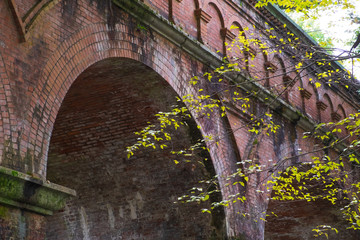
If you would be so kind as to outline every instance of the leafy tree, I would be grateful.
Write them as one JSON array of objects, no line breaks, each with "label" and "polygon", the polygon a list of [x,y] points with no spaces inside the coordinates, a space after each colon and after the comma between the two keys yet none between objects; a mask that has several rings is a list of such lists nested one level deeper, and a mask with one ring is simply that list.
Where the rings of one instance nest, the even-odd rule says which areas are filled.
[{"label": "leafy tree", "polygon": [[[270,106],[273,100],[269,100],[260,111],[254,111],[253,103],[261,89],[245,92],[241,88],[246,84],[251,83],[260,84],[273,94],[275,99],[286,98],[286,93],[305,71],[318,77],[310,80],[316,89],[325,84],[331,87],[336,86],[352,94],[358,90],[358,84],[351,78],[351,72],[343,69],[334,62],[352,59],[356,63],[359,59],[360,53],[346,51],[346,54],[334,55],[319,46],[306,45],[292,33],[286,30],[284,34],[270,27],[259,36],[252,38],[247,29],[240,30],[237,38],[226,46],[228,54],[224,59],[221,66],[200,76],[194,76],[189,81],[190,88],[196,90],[180,98],[178,106],[173,106],[172,111],[156,113],[157,121],[136,133],[138,140],[134,145],[128,147],[128,157],[132,156],[138,149],[144,147],[159,148],[163,149],[169,146],[173,132],[186,125],[190,118],[206,118],[225,117],[231,109],[231,105],[239,106],[242,112],[248,117],[248,121],[237,129],[246,128],[256,136],[277,134],[279,127],[273,120],[273,115]],[[339,206],[339,210],[345,215],[349,223],[349,227],[356,230],[360,229],[360,181],[356,176],[360,163],[360,156],[358,151],[360,146],[360,113],[355,113],[337,122],[323,123],[318,124],[315,130],[304,135],[311,142],[319,142],[319,146],[310,152],[299,153],[296,157],[307,157],[308,161],[297,164],[292,164],[292,156],[285,157],[276,163],[265,166],[254,159],[247,159],[237,163],[239,167],[233,173],[226,177],[231,184],[245,187],[251,176],[260,172],[267,174],[267,181],[263,188],[274,191],[273,199],[279,201],[299,200],[312,201],[319,199],[324,199],[335,205],[341,201],[347,204]],[[297,76],[276,86],[268,86],[269,77],[261,77],[255,69],[254,60],[259,53],[269,57],[279,54],[286,54],[293,61],[295,68],[286,69],[282,75],[294,72]],[[349,8],[354,7],[346,0],[341,1],[321,0],[304,1],[290,0],[259,0],[256,7],[264,7],[267,3],[277,4],[287,9],[293,9],[309,14],[310,10],[317,10],[334,5]],[[212,195],[219,192],[217,180],[218,176],[210,176],[201,182],[202,186],[195,186],[189,193],[179,197],[179,201],[186,202],[198,202],[210,200]],[[207,151],[212,144],[219,144],[219,139],[215,136],[208,135],[188,149],[173,149],[174,163],[179,164],[183,161],[192,161],[192,156],[203,151]],[[230,203],[247,201],[244,192],[239,192],[227,198],[211,202],[211,209],[203,209],[203,212],[210,212],[220,206],[228,207]],[[328,230],[338,231],[332,227],[313,227],[316,235],[327,235]],[[232,81],[230,76],[239,75],[243,76],[240,81]],[[267,71],[271,70],[274,66],[268,66]],[[200,187],[205,185],[212,187]]]}]

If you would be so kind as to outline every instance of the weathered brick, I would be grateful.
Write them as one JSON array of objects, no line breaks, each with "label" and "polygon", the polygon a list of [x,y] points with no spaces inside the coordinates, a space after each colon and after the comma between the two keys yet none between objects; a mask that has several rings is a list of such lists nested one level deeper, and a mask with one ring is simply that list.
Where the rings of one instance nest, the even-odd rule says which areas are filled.
[{"label": "weathered brick", "polygon": [[[196,89],[188,86],[186,81],[195,75],[200,75],[208,68],[207,64],[183,49],[169,40],[173,36],[165,36],[143,23],[109,1],[91,0],[35,1],[14,0],[0,2],[0,100],[1,114],[0,141],[1,165],[45,180],[48,172],[48,179],[78,189],[78,197],[69,202],[66,209],[49,221],[63,221],[63,225],[49,224],[48,234],[63,239],[74,230],[74,236],[83,237],[88,234],[96,239],[119,238],[132,236],[136,239],[182,239],[206,238],[211,231],[210,220],[195,213],[196,206],[171,206],[173,198],[192,185],[197,179],[191,165],[175,166],[167,163],[172,159],[166,152],[144,151],[132,162],[126,159],[123,149],[133,138],[130,133],[143,127],[155,111],[175,103],[167,97],[176,95],[183,96],[189,93],[196,93]],[[145,4],[170,21],[193,40],[197,39],[216,56],[225,55],[224,41],[231,43],[230,33],[237,34],[230,26],[235,25],[244,31],[247,38],[264,39],[265,21],[274,27],[276,23],[246,1],[171,0],[145,0]],[[240,106],[235,106],[225,121],[214,114],[214,120],[197,119],[204,135],[212,133],[220,138],[220,144],[210,144],[210,153],[217,175],[226,175],[233,172],[239,159],[253,158],[268,166],[284,157],[297,153],[298,149],[311,150],[313,144],[301,139],[304,130],[275,111],[274,118],[282,127],[278,135],[256,137],[244,128],[237,127],[248,124],[247,117],[239,114]],[[340,90],[323,86],[317,88],[308,80],[317,78],[310,72],[304,71],[299,75],[294,69],[294,60],[284,53],[274,56],[264,56],[257,47],[251,46],[256,56],[250,63],[253,67],[241,62],[247,75],[261,79],[260,84],[276,93],[284,91],[284,73],[297,82],[288,88],[282,98],[301,113],[316,121],[330,121],[337,113],[342,119],[359,107]],[[251,239],[262,239],[265,223],[252,224],[267,208],[268,193],[257,195],[256,189],[265,190],[261,183],[265,180],[266,174],[260,174],[250,178],[247,191],[248,203],[243,206],[235,204],[226,210],[228,236],[244,233]],[[26,239],[44,239],[43,217],[25,212],[26,222],[38,217],[36,228],[28,225],[29,232]],[[150,90],[150,76],[155,76],[164,83],[154,85],[164,87],[164,92],[155,96],[144,93]],[[240,190],[235,186],[226,186],[227,180],[220,178],[220,184],[224,198]],[[253,113],[264,113],[268,109],[253,98]],[[2,219],[1,225],[8,229],[18,228],[20,224]],[[251,210],[253,215],[246,219],[241,219],[236,212]],[[190,142],[190,135],[174,142],[179,146]],[[299,87],[305,89],[310,97],[306,98],[298,91]],[[230,53],[236,57],[250,58],[243,53]],[[278,69],[268,69],[264,67],[267,61]],[[323,102],[329,108],[320,110],[318,102]],[[139,212],[139,206],[146,203],[149,208]],[[9,237],[7,229],[2,236]],[[129,76],[139,79],[135,83]],[[136,62],[134,70],[130,65]],[[258,144],[253,143],[257,137]]]}]

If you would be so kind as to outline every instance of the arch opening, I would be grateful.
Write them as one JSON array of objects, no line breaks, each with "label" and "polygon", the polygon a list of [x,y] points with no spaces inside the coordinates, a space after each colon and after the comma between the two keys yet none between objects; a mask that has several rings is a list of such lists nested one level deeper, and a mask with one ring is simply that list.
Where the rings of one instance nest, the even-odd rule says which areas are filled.
[{"label": "arch opening", "polygon": [[189,163],[173,164],[174,156],[170,154],[170,150],[185,148],[193,141],[193,129],[186,129],[175,132],[169,151],[155,149],[141,149],[133,158],[127,159],[126,147],[132,144],[137,137],[132,132],[140,130],[154,119],[154,113],[168,110],[169,106],[176,104],[176,93],[165,80],[152,69],[139,62],[123,58],[110,58],[96,63],[85,70],[75,81],[65,96],[56,119],[50,142],[47,167],[47,178],[52,182],[75,189],[78,196],[70,200],[63,211],[48,218],[47,239],[208,239],[219,232],[222,215],[217,215],[217,220],[208,215],[201,213],[200,209],[209,206],[194,204],[174,204],[178,197],[185,193],[197,183],[206,170],[195,164],[197,159]]}]

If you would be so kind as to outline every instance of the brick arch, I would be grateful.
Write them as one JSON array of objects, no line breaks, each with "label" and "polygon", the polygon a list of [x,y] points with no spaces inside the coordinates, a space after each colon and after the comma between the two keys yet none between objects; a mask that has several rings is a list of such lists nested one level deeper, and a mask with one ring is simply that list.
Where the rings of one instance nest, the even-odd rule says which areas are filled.
[{"label": "brick arch", "polygon": [[[41,177],[45,178],[50,139],[57,113],[66,94],[77,77],[86,69],[95,63],[105,59],[122,57],[140,62],[150,67],[165,80],[178,95],[182,96],[193,90],[184,87],[184,82],[191,74],[189,68],[183,68],[175,64],[182,64],[166,56],[171,56],[173,49],[157,45],[149,39],[148,45],[140,45],[145,35],[138,38],[133,35],[142,33],[123,34],[130,30],[123,25],[118,25],[110,41],[108,29],[105,23],[98,23],[82,29],[63,42],[48,60],[40,79],[38,87],[34,90],[31,104],[32,108],[29,112],[30,126],[26,136],[36,140],[33,147],[39,160],[38,167],[34,167],[34,172]],[[219,144],[209,144],[210,154],[217,176],[229,176],[239,157],[233,149],[236,145],[224,119],[216,117],[211,121],[201,118],[196,120],[201,127],[203,135],[214,134],[219,140]],[[220,188],[224,196],[237,193],[232,186],[226,186],[226,179],[220,179]],[[236,212],[232,209],[227,209],[226,217],[235,221],[226,221],[231,224],[240,225],[236,216]],[[149,59],[150,55],[154,59]]]},{"label": "brick arch", "polygon": [[307,108],[305,109],[307,114],[315,120],[320,120],[320,112],[319,112],[317,107],[317,103],[319,100],[319,94],[317,89],[315,85],[311,82],[309,82],[306,87],[303,88],[310,93],[309,98],[305,100],[306,102],[306,106]]},{"label": "brick arch", "polygon": [[[268,54],[267,56],[262,50],[260,55],[259,50],[260,49],[256,49],[257,55],[256,53],[255,59],[261,57],[258,57],[259,55],[262,56],[262,59],[258,61],[254,61],[258,64],[260,64],[261,65],[257,67],[263,71],[261,72],[260,70],[260,75],[257,77],[265,77],[265,80],[261,82],[265,87],[271,87],[271,76],[270,72],[268,68],[265,64],[265,63],[269,62]],[[251,69],[250,67],[250,71],[251,73]]]},{"label": "brick arch", "polygon": [[[49,223],[48,239],[67,239],[68,229],[61,226],[64,219],[82,207],[90,222],[95,222],[96,226],[89,224],[89,235],[96,237],[94,233],[101,225],[100,239],[106,239],[110,232],[121,235],[123,239],[131,238],[128,234],[134,235],[138,232],[145,235],[150,239],[159,239],[159,230],[165,232],[170,231],[181,239],[187,234],[197,236],[197,238],[206,239],[206,231],[196,231],[200,226],[206,229],[208,221],[201,220],[202,214],[196,207],[171,205],[173,196],[177,196],[192,187],[198,173],[196,165],[184,164],[180,156],[175,157],[181,162],[177,165],[173,164],[173,157],[165,150],[142,149],[131,159],[127,159],[125,152],[125,146],[131,142],[135,136],[131,133],[147,125],[147,121],[153,120],[153,114],[159,111],[166,111],[166,107],[176,103],[173,90],[164,79],[153,70],[140,61],[119,57],[100,60],[85,69],[72,84],[62,103],[56,119],[50,145],[48,161],[48,179],[64,186],[70,186],[77,191],[79,198],[75,198],[68,206],[68,212],[58,214],[53,217],[49,218]],[[120,205],[124,212],[124,218],[114,214],[114,223],[109,225],[106,221],[96,221],[101,216],[106,217],[107,213],[101,205],[107,206],[115,211]],[[172,144],[175,149],[190,142],[190,131],[182,131],[174,133]],[[134,204],[144,215],[134,210],[132,214],[128,214],[126,208],[133,205],[126,202],[140,199],[144,207]],[[170,221],[161,216],[162,206],[171,217],[171,221],[176,221],[176,226],[166,223]],[[69,222],[78,223],[82,220],[76,216]],[[77,224],[75,234],[81,235],[80,224]],[[189,222],[190,217],[199,219],[198,223]],[[132,179],[139,176],[143,176],[134,183]],[[126,233],[121,232],[123,228],[128,229]],[[174,213],[175,209],[179,209],[179,213]],[[181,212],[194,213],[185,215]],[[184,229],[190,229],[188,234]],[[135,218],[137,223],[132,222]],[[163,202],[167,203],[165,207]]]},{"label": "brick arch", "polygon": [[[346,118],[346,113],[344,107],[343,108],[342,104],[338,104],[337,108],[331,114],[331,120],[334,122],[342,121],[341,120]],[[344,125],[340,125],[336,127],[340,129],[341,129],[341,133],[338,132],[337,135],[341,137],[344,137],[348,135],[349,131]],[[349,140],[344,140],[347,141]]]},{"label": "brick arch", "polygon": [[246,34],[241,24],[237,21],[233,21],[231,25],[230,24],[230,28],[231,26],[235,26],[239,29],[238,30],[234,29],[231,31],[236,34],[236,38],[239,36],[235,33],[238,33],[238,35],[240,31],[242,36],[243,35],[245,39],[247,39]]},{"label": "brick arch", "polygon": [[[46,173],[47,156],[48,152],[50,138],[57,113],[66,94],[76,78],[86,69],[93,64],[104,59],[115,57],[119,57],[128,58],[142,63],[150,67],[158,74],[167,81],[177,94],[181,96],[186,94],[190,90],[184,87],[184,82],[191,74],[191,72],[185,72],[183,68],[175,65],[171,58],[159,58],[167,54],[170,56],[171,48],[156,48],[152,43],[145,46],[141,46],[141,37],[137,38],[130,34],[126,35],[127,39],[120,38],[127,29],[123,26],[118,26],[118,34],[110,41],[108,37],[107,27],[105,24],[99,23],[80,30],[64,42],[50,58],[47,62],[39,82],[38,88],[34,90],[31,103],[32,109],[28,116],[31,127],[27,133],[31,139],[37,139],[33,147],[36,152],[39,159],[39,167],[34,169],[37,174],[44,177]],[[218,127],[205,129],[207,127],[202,128],[202,133],[206,135],[212,133],[217,136],[220,136],[220,146],[214,144],[210,147],[210,154],[216,171],[218,175],[229,173],[232,168],[227,164],[230,162],[236,162],[237,157],[231,149],[237,146],[231,145],[231,135],[225,134],[226,130],[222,119],[217,119],[214,123],[210,123],[200,119],[198,123],[201,126],[210,125]],[[147,53],[155,59],[149,59]],[[219,184],[223,186],[224,182]],[[37,121],[41,119],[44,121]]]},{"label": "brick arch", "polygon": [[[249,70],[249,63],[248,65],[249,57],[249,52],[244,50],[244,49],[241,43],[239,43],[239,38],[243,38],[242,37],[246,40],[247,40],[246,34],[241,25],[238,21],[233,21],[229,28],[228,27],[229,30],[232,34],[233,39],[233,43],[230,41],[228,41],[228,46],[225,48],[231,48],[231,51],[227,52],[227,53],[230,57],[230,61],[234,61],[239,63],[239,67],[243,70],[245,70],[248,74]],[[231,28],[234,26],[236,28]]]},{"label": "brick arch", "polygon": [[[34,90],[31,103],[32,109],[29,118],[31,117],[30,126],[34,126],[29,135],[36,134],[35,138],[40,139],[34,144],[38,155],[44,154],[41,159],[41,165],[43,168],[46,164],[46,152],[49,144],[48,139],[55,120],[56,114],[65,95],[72,83],[81,72],[89,66],[100,60],[111,57],[125,57],[142,62],[148,66],[152,64],[151,59],[149,59],[147,53],[152,56],[161,54],[154,48],[148,46],[141,46],[141,39],[133,37],[129,34],[126,39],[121,39],[120,37],[116,40],[110,41],[108,34],[106,24],[95,24],[81,30],[76,33],[70,38],[62,44],[49,60],[45,67],[37,89]],[[154,64],[151,67],[159,74],[180,94],[180,83],[175,82],[177,72],[172,68],[171,59],[164,58],[162,63]],[[45,169],[37,169],[40,175],[44,174]],[[120,26],[119,33],[123,31],[125,26]],[[37,117],[45,120],[38,122]],[[44,143],[39,140],[44,138]]]},{"label": "brick arch", "polygon": [[275,58],[278,62],[279,64],[278,68],[279,67],[283,75],[284,74],[285,76],[286,72],[286,67],[284,62],[282,58],[277,54],[274,56],[274,60]]},{"label": "brick arch", "polygon": [[337,108],[336,112],[342,115],[342,117],[341,115],[342,119],[346,118],[346,116],[347,116],[344,108],[340,103]]},{"label": "brick arch", "polygon": [[207,30],[206,36],[202,36],[205,44],[206,44],[212,48],[212,50],[216,51],[221,54],[220,55],[224,54],[224,39],[221,35],[221,29],[223,29],[225,25],[224,24],[224,20],[223,15],[218,7],[215,3],[211,2],[210,2],[206,5],[205,10],[211,17],[210,21],[209,21],[206,26]]},{"label": "brick arch", "polygon": [[[34,134],[35,138],[39,139],[38,146],[44,150],[41,160],[41,167],[36,169],[39,175],[44,176],[46,173],[47,157],[50,137],[57,113],[66,94],[75,80],[86,69],[93,64],[105,59],[122,57],[134,60],[142,63],[151,68],[163,78],[167,81],[176,93],[181,96],[187,93],[188,89],[183,87],[182,79],[190,76],[190,72],[179,72],[180,66],[175,65],[171,58],[163,58],[159,61],[159,56],[170,56],[171,48],[156,48],[155,44],[149,44],[145,46],[141,46],[140,37],[139,39],[130,34],[126,35],[125,39],[118,37],[128,30],[123,26],[117,26],[118,33],[109,40],[106,24],[99,23],[88,27],[81,30],[65,41],[50,58],[42,74],[38,88],[34,91],[31,105],[35,107],[32,110],[32,114],[40,116],[44,121],[38,122],[36,118],[31,119],[31,126],[33,126],[29,135]],[[198,123],[202,128],[203,134],[212,133],[220,138],[220,145],[214,144],[209,146],[211,158],[217,174],[226,176],[231,173],[232,167],[238,158],[232,149],[235,145],[232,141],[231,134],[226,134],[228,127],[223,119],[216,118],[213,123],[200,118]],[[227,194],[233,193],[232,188],[223,192]],[[222,190],[225,183],[220,179],[220,186]],[[146,53],[150,53],[154,59],[149,59]],[[41,139],[45,139],[42,143]]]},{"label": "brick arch", "polygon": [[315,97],[318,102],[320,98],[319,92],[317,88],[313,82],[309,82],[308,86],[312,89],[315,94],[314,97]]},{"label": "brick arch", "polygon": [[264,63],[264,67],[269,76],[269,85],[276,94],[281,94],[281,97],[286,99],[287,101],[288,99],[287,92],[285,91],[283,77],[286,72],[285,65],[281,57],[277,54],[276,54],[272,56],[268,56]]},{"label": "brick arch", "polygon": [[324,100],[329,104],[329,107],[332,113],[334,110],[333,104],[328,94],[326,92],[323,96]]},{"label": "brick arch", "polygon": [[323,98],[323,101],[327,106],[325,110],[320,109],[321,115],[321,121],[329,122],[333,119],[332,118],[331,116],[334,111],[333,103],[332,103],[331,99],[327,93],[325,93],[322,98]]}]

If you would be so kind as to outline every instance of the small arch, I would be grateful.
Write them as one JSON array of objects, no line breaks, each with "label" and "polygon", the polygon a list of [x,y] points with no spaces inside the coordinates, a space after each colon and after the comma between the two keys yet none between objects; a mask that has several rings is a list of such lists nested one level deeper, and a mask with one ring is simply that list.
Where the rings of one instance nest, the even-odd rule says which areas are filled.
[{"label": "small arch", "polygon": [[[294,81],[287,75],[286,74],[286,67],[284,62],[282,58],[277,54],[273,58],[275,62],[275,66],[278,68],[275,74],[276,76],[274,77],[278,80],[277,84],[279,84],[279,90],[282,95],[283,93],[283,97],[288,103],[289,99],[289,90],[292,86],[294,83]],[[279,82],[280,80],[281,82],[281,83]]]},{"label": "small arch", "polygon": [[[239,35],[240,33],[246,40],[246,34],[240,23],[237,21],[235,21],[230,25],[235,26],[238,28]],[[233,30],[233,32],[236,32],[236,30]]]},{"label": "small arch", "polygon": [[340,114],[341,114],[343,119],[346,118],[346,114],[345,110],[341,104],[339,104],[336,112]]},{"label": "small arch", "polygon": [[321,98],[317,100],[316,105],[318,112],[318,117],[320,122],[330,122],[331,120],[331,114],[333,111],[333,105],[331,100],[327,93],[325,93]]},{"label": "small arch", "polygon": [[227,48],[231,48],[231,50],[226,52],[229,56],[231,61],[237,62],[239,65],[239,67],[247,73],[249,72],[249,52],[244,50],[243,42],[247,40],[246,35],[242,27],[239,22],[235,21],[231,24],[229,30],[233,35],[234,38],[233,41],[228,43],[229,45],[225,47]]},{"label": "small arch", "polygon": [[211,2],[206,6],[205,12],[211,16],[211,17],[210,21],[206,24],[206,32],[205,36],[201,35],[204,41],[204,43],[211,47],[211,49],[221,56],[223,56],[224,52],[224,42],[225,40],[221,33],[221,31],[224,27],[224,21],[223,16],[220,10],[215,3]]},{"label": "small arch", "polygon": [[298,78],[299,85],[299,89],[296,89],[297,92],[298,90],[298,95],[300,100],[301,98],[301,111],[304,113],[306,113],[306,101],[305,101],[309,96],[306,97],[305,95],[310,93],[304,88],[304,84],[301,76],[300,75],[299,73],[296,77]]},{"label": "small arch", "polygon": [[224,22],[223,13],[222,15],[221,11],[215,3],[211,2],[210,1],[208,5],[213,7],[216,11],[219,17],[221,24],[222,29],[225,25]]},{"label": "small arch", "polygon": [[277,54],[274,56],[274,60],[275,58],[279,64],[280,70],[281,68],[282,74],[284,74],[285,76],[286,72],[286,68],[284,62],[281,57]]},{"label": "small arch", "polygon": [[[307,85],[307,87],[304,86],[304,90],[302,92],[302,96],[307,100],[304,100],[314,105],[311,105],[307,104],[305,110],[308,115],[315,120],[317,120],[321,121],[320,118],[320,112],[317,106],[317,102],[319,101],[319,94],[317,89],[313,82],[309,82]],[[315,102],[311,100],[315,98]]]},{"label": "small arch", "polygon": [[334,109],[331,99],[327,93],[326,92],[323,96],[324,100],[326,100],[329,105],[331,112],[334,112]]},{"label": "small arch", "polygon": [[[346,114],[345,110],[341,104],[338,104],[336,112],[333,112],[332,115],[332,120],[335,122],[341,121],[341,120],[346,118]],[[347,135],[349,131],[346,127],[346,125],[342,124],[336,127],[342,130],[342,133],[341,131],[340,136],[345,136]],[[349,139],[344,140],[348,143]]]},{"label": "small arch", "polygon": [[320,97],[319,98],[319,93],[317,89],[317,88],[313,82],[309,82],[309,84],[311,87],[315,95],[316,101],[319,101]]}]

